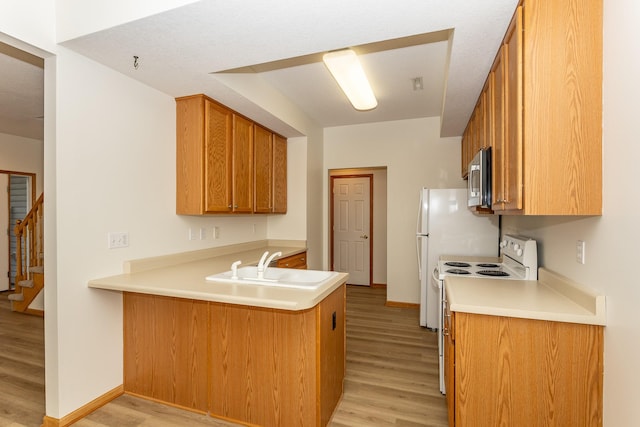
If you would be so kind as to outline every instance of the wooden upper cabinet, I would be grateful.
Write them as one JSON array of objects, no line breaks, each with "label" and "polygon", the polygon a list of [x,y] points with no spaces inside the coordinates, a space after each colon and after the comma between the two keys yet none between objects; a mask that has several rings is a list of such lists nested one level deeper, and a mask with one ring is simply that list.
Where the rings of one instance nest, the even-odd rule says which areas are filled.
[{"label": "wooden upper cabinet", "polygon": [[[278,136],[279,145],[275,143],[274,134],[228,108],[203,95],[194,95],[176,99],[177,138],[176,161],[176,214],[197,215],[223,213],[286,212],[286,139]],[[278,196],[277,211],[274,207],[274,194]],[[284,176],[279,172],[284,169]]]},{"label": "wooden upper cabinet", "polygon": [[492,104],[493,102],[492,113],[493,120],[492,129],[493,133],[492,150],[492,209],[495,211],[505,198],[504,192],[505,150],[505,129],[506,125],[505,110],[505,50],[503,46],[498,53],[491,70],[489,78],[492,83],[493,91]]},{"label": "wooden upper cabinet", "polygon": [[232,161],[232,127],[233,115],[229,110],[215,103],[205,100],[205,136],[204,140],[205,152],[204,158],[205,166],[204,180],[205,190],[205,206],[204,211],[208,213],[227,212],[231,211],[232,195],[231,187]]},{"label": "wooden upper cabinet", "polygon": [[233,212],[244,213],[249,213],[253,212],[253,173],[254,123],[240,116],[233,114],[233,121],[232,186]]},{"label": "wooden upper cabinet", "polygon": [[500,56],[500,63],[502,75],[499,82],[499,92],[502,115],[500,126],[501,140],[498,146],[494,178],[494,188],[496,192],[493,197],[492,207],[494,211],[519,210],[523,209],[523,158],[522,111],[523,107],[522,90],[523,73],[522,64],[522,45],[523,41],[522,20],[522,6],[518,6],[506,34]]},{"label": "wooden upper cabinet", "polygon": [[493,108],[493,188],[492,209],[499,214],[553,215],[600,215],[602,211],[602,0],[584,1],[523,0],[516,10],[489,77],[494,79]]},{"label": "wooden upper cabinet", "polygon": [[272,212],[272,205],[273,159],[273,133],[259,126],[255,126],[255,155],[254,159],[255,175],[255,194],[254,211],[258,213],[268,213]]},{"label": "wooden upper cabinet", "polygon": [[272,196],[273,200],[272,205],[272,213],[287,213],[287,141],[285,138],[278,135],[274,135],[273,142],[273,159],[272,164],[273,170],[272,177],[273,175]]},{"label": "wooden upper cabinet", "polygon": [[255,139],[255,195],[254,212],[259,213],[286,213],[287,207],[287,141],[286,139],[259,126],[256,126]]},{"label": "wooden upper cabinet", "polygon": [[199,214],[217,212],[231,212],[231,168],[232,112],[202,96],[189,96],[176,99],[177,136],[176,153],[176,214]]}]

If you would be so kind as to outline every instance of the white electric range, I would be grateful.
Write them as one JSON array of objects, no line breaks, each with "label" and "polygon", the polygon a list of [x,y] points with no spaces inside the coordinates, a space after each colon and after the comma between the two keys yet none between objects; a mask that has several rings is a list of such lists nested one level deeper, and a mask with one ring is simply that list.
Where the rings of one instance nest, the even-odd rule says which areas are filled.
[{"label": "white electric range", "polygon": [[446,255],[440,256],[438,266],[432,273],[431,284],[438,292],[440,296],[440,302],[438,312],[438,345],[439,357],[440,391],[446,393],[444,379],[444,355],[443,316],[445,300],[444,280],[446,276],[453,275],[471,278],[480,278],[522,280],[537,280],[537,245],[536,241],[527,237],[515,235],[504,235],[500,242],[500,257],[481,257]]}]

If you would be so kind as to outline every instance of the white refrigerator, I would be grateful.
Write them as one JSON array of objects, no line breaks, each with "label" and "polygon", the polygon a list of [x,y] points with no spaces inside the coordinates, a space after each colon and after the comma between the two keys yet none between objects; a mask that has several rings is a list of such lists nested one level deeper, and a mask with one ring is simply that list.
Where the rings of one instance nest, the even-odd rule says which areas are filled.
[{"label": "white refrigerator", "polygon": [[499,226],[498,217],[494,215],[475,215],[467,206],[467,189],[431,189],[423,188],[420,192],[416,237],[417,241],[417,254],[420,285],[420,325],[434,329],[438,327],[438,313],[439,295],[433,286],[429,286],[430,274],[437,266],[440,255],[498,256],[499,250]]}]

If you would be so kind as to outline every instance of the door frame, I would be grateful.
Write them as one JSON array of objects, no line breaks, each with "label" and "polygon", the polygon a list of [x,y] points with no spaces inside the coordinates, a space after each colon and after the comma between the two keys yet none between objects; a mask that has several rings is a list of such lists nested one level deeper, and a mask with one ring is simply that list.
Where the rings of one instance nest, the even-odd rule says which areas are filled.
[{"label": "door frame", "polygon": [[370,194],[369,201],[369,265],[369,286],[372,286],[373,282],[373,242],[374,238],[373,231],[373,226],[374,222],[373,217],[373,200],[374,196],[373,189],[374,174],[370,173],[364,174],[330,175],[329,197],[330,201],[329,206],[330,211],[329,214],[330,219],[329,228],[329,246],[330,254],[329,259],[330,270],[334,272],[334,195],[333,190],[336,179],[353,178],[369,178],[369,183]]}]

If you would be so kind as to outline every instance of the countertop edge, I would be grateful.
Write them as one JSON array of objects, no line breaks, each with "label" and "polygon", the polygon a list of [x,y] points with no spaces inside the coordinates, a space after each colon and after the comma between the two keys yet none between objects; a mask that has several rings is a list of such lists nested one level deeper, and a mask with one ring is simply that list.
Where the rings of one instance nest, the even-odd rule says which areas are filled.
[{"label": "countertop edge", "polygon": [[[257,307],[295,311],[307,310],[314,307],[347,281],[348,273],[338,273],[335,279],[316,290],[289,290],[298,294],[308,293],[310,298],[300,298],[296,301],[273,298],[262,298],[243,296],[228,295],[210,292],[197,292],[175,288],[165,288],[149,286],[138,286],[105,282],[98,279],[90,281],[88,287],[110,291],[136,293],[178,298]],[[261,285],[242,285],[259,287]]]},{"label": "countertop edge", "polygon": [[[288,246],[287,242],[292,245],[294,241],[277,241],[269,240],[225,247],[218,251],[206,250],[135,260],[142,268],[130,270],[125,266],[125,272],[117,275],[88,280],[88,287],[100,290],[136,293],[258,307],[296,311],[311,309],[347,281],[349,274],[340,272],[330,281],[315,290],[295,289],[279,290],[259,285],[242,285],[246,287],[237,293],[222,285],[220,290],[212,290],[210,285],[217,282],[206,282],[205,277],[209,274],[214,274],[228,270],[230,263],[240,258],[244,265],[256,265],[265,249],[271,252],[281,251],[283,257],[299,254],[307,250],[306,246]],[[176,276],[185,282],[181,287]],[[201,273],[206,268],[207,274]]]},{"label": "countertop edge", "polygon": [[474,314],[521,318],[536,320],[551,321],[601,326],[606,326],[606,297],[598,294],[587,288],[574,282],[567,278],[544,268],[539,268],[539,281],[525,281],[531,284],[535,284],[541,290],[553,293],[555,301],[564,301],[581,307],[581,310],[590,314],[571,313],[555,311],[546,311],[538,307],[527,309],[488,304],[478,304],[473,301],[460,301],[465,299],[465,295],[458,295],[457,291],[464,292],[455,282],[462,284],[466,281],[474,281],[474,287],[481,286],[487,287],[487,291],[491,291],[491,287],[505,282],[495,279],[457,278],[453,280],[445,280],[445,290],[449,304],[449,309],[453,312],[462,312]]}]

